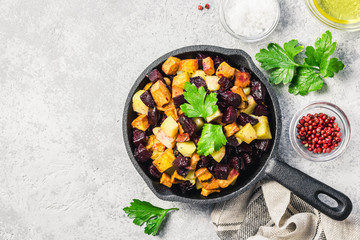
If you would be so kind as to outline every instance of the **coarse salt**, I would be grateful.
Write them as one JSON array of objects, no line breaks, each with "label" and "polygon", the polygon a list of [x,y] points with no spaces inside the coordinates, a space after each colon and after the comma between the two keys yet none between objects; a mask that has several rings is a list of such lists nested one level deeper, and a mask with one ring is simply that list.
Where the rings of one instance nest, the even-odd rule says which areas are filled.
[{"label": "coarse salt", "polygon": [[276,21],[278,8],[276,0],[229,0],[226,8],[224,9],[225,17],[227,24],[232,31],[239,35],[243,36],[252,37],[260,35],[264,33],[270,29],[275,21]]}]

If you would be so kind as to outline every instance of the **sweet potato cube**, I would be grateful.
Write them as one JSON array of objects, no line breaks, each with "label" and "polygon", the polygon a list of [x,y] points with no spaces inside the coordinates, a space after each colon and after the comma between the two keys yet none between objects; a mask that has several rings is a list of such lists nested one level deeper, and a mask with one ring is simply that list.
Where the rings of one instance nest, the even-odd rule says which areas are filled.
[{"label": "sweet potato cube", "polygon": [[212,59],[210,58],[212,57],[207,57],[202,60],[203,69],[205,73],[205,74],[209,75],[213,75],[215,72],[214,63]]},{"label": "sweet potato cube", "polygon": [[250,144],[253,140],[257,139],[257,133],[253,126],[249,123],[247,123],[236,135],[236,137],[239,137],[240,139],[248,144]]},{"label": "sweet potato cube", "polygon": [[212,181],[208,184],[206,185],[205,189],[208,190],[212,190],[219,189],[220,187],[218,183],[218,180],[217,182],[214,178],[213,181]]},{"label": "sweet potato cube", "polygon": [[[184,130],[179,122],[178,121],[179,130],[179,134],[181,134],[185,133]],[[179,115],[182,115],[180,114],[179,113],[178,111],[178,114]]]},{"label": "sweet potato cube", "polygon": [[183,88],[181,88],[177,86],[172,86],[172,97],[175,98],[175,97],[183,94]]},{"label": "sweet potato cube", "polygon": [[176,142],[185,142],[190,141],[190,137],[188,133],[182,133],[184,134],[179,134],[177,137]]},{"label": "sweet potato cube", "polygon": [[131,126],[134,128],[141,129],[139,130],[146,131],[149,127],[150,125],[148,121],[147,115],[143,114],[142,114],[137,117],[137,118],[132,121]]},{"label": "sweet potato cube", "polygon": [[225,77],[231,79],[233,79],[235,74],[235,68],[231,67],[229,64],[224,61],[219,66],[216,71],[216,75],[220,78],[224,76]]},{"label": "sweet potato cube", "polygon": [[205,188],[214,180],[215,180],[214,176],[209,172],[207,168],[199,168],[195,173],[195,175],[200,182],[203,186]]},{"label": "sweet potato cube", "polygon": [[166,149],[160,156],[153,161],[153,163],[156,167],[158,170],[158,171],[162,173],[168,169],[173,166],[172,163],[175,159],[175,157],[172,149]]},{"label": "sweet potato cube", "polygon": [[240,129],[236,123],[237,122],[232,122],[234,123],[229,124],[224,127],[225,131],[225,133],[226,137],[230,137],[231,136],[240,130]]},{"label": "sweet potato cube", "polygon": [[168,108],[164,111],[164,112],[167,117],[170,117],[174,119],[174,120],[178,120],[178,116],[177,111],[175,107],[176,106]]},{"label": "sweet potato cube", "polygon": [[235,86],[231,88],[231,90],[232,92],[237,94],[241,96],[242,103],[243,102],[247,102],[247,97],[244,92],[242,88],[237,86]]},{"label": "sweet potato cube", "polygon": [[153,85],[152,84],[150,81],[149,83],[147,83],[143,89],[145,91],[147,91],[149,89],[151,89],[149,88]]},{"label": "sweet potato cube", "polygon": [[173,187],[172,186],[171,180],[170,176],[165,173],[163,173],[160,179],[160,183],[168,187],[169,188]]},{"label": "sweet potato cube", "polygon": [[160,151],[154,150],[152,153],[151,159],[154,160],[158,158],[163,152],[164,151]]},{"label": "sweet potato cube", "polygon": [[177,71],[179,67],[179,64],[181,60],[178,58],[170,56],[163,64],[162,67],[163,72],[167,75],[172,75],[176,74]]},{"label": "sweet potato cube", "polygon": [[185,180],[184,177],[183,177],[176,172],[178,171],[174,171],[171,177],[171,183],[174,184],[178,183],[180,182],[176,180],[178,180],[182,181]]},{"label": "sweet potato cube", "polygon": [[236,69],[235,72],[235,77],[234,75],[235,82],[234,80],[234,85],[239,87],[244,88],[248,87],[250,85],[250,81],[251,77],[250,73],[246,72],[242,72]]},{"label": "sweet potato cube", "polygon": [[190,166],[187,168],[190,170],[195,170],[197,165],[198,161],[200,161],[200,156],[196,153],[195,153],[191,156],[190,161]]},{"label": "sweet potato cube", "polygon": [[272,136],[269,125],[268,118],[267,116],[260,116],[259,118],[258,116],[259,123],[257,123],[254,127],[255,130],[257,135],[257,139],[272,139]]},{"label": "sweet potato cube", "polygon": [[238,179],[239,173],[234,169],[232,169],[229,174],[227,179],[226,180],[218,179],[216,180],[219,186],[219,187],[224,188],[228,187],[230,185],[236,181],[237,177]]},{"label": "sweet potato cube", "polygon": [[172,118],[174,117],[167,117],[163,122],[160,127],[163,132],[165,132],[166,135],[172,138],[176,138],[176,137],[178,133],[178,126],[177,122]]},{"label": "sweet potato cube", "polygon": [[198,71],[198,60],[196,59],[185,59],[180,61],[178,71],[182,71],[190,73],[194,73],[197,69]]},{"label": "sweet potato cube", "polygon": [[157,133],[156,135],[156,139],[157,139],[168,148],[171,149],[175,146],[176,142],[175,140],[177,139],[173,138],[172,138],[166,135],[164,131],[160,129]]},{"label": "sweet potato cube", "polygon": [[161,107],[166,104],[170,102],[171,98],[171,95],[168,89],[165,84],[161,81],[157,81],[157,82],[153,84],[153,85],[150,89],[150,91],[155,102],[157,106]]},{"label": "sweet potato cube", "polygon": [[153,151],[154,149],[154,140],[156,139],[155,136],[156,135],[150,135],[147,142],[146,149],[149,151]]},{"label": "sweet potato cube", "polygon": [[158,139],[157,140],[155,136],[153,143],[153,150],[161,152],[165,151],[166,147],[165,145],[161,143]]},{"label": "sweet potato cube", "polygon": [[208,190],[204,188],[202,188],[201,195],[206,197],[207,196],[211,194],[212,193],[216,192],[220,192],[220,189],[210,190]]},{"label": "sweet potato cube", "polygon": [[183,72],[183,73],[176,75],[173,79],[172,87],[173,86],[174,88],[174,86],[178,87],[182,89],[184,89],[185,82],[190,82],[190,78],[188,73],[187,72]]}]

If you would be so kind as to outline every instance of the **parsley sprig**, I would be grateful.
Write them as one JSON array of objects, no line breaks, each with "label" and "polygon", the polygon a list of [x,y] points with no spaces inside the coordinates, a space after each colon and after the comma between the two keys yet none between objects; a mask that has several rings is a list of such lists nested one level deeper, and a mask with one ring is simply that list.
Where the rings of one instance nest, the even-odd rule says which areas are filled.
[{"label": "parsley sprig", "polygon": [[[191,118],[194,117],[201,117],[205,118],[205,119],[213,114],[218,110],[217,101],[217,95],[214,93],[207,94],[204,88],[200,86],[199,90],[195,85],[186,82],[184,88],[184,97],[189,103],[182,104],[180,107],[186,116]],[[204,124],[199,141],[197,145],[197,154],[206,156],[210,154],[219,150],[222,146],[226,144],[227,140],[223,132],[222,125],[209,124]]]},{"label": "parsley sprig", "polygon": [[145,201],[141,201],[137,199],[133,199],[133,202],[131,202],[130,206],[123,209],[129,218],[134,218],[133,223],[137,225],[142,226],[146,222],[146,226],[144,231],[146,234],[155,236],[158,232],[162,222],[168,212],[172,210],[180,210],[177,208],[163,209],[152,205],[151,203]]},{"label": "parsley sprig", "polygon": [[330,31],[326,31],[322,36],[316,40],[315,47],[307,46],[305,52],[306,57],[303,64],[298,63],[294,57],[303,51],[303,46],[298,46],[298,40],[294,40],[284,43],[284,47],[282,49],[277,43],[270,43],[266,49],[262,49],[254,57],[261,63],[261,67],[266,70],[271,71],[269,81],[274,84],[285,84],[290,83],[289,88],[289,93],[294,94],[306,95],[309,92],[318,90],[322,88],[324,83],[324,79],[328,77],[332,78],[335,74],[344,69],[344,64],[337,58],[330,58],[336,48],[336,42],[332,42],[332,35]]},{"label": "parsley sprig", "polygon": [[185,90],[183,94],[185,99],[190,103],[181,104],[183,105],[179,106],[186,116],[191,118],[194,117],[201,117],[205,118],[212,115],[217,111],[218,107],[216,104],[217,102],[217,97],[215,93],[207,94],[203,86],[198,89],[195,85],[194,85],[186,81],[184,88]]}]

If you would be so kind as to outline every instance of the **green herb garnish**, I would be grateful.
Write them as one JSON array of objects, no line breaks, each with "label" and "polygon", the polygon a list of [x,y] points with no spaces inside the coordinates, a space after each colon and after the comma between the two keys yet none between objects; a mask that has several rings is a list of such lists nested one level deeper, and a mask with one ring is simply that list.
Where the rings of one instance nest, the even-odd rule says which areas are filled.
[{"label": "green herb garnish", "polygon": [[277,43],[270,43],[267,49],[262,49],[254,57],[261,63],[261,67],[271,71],[269,79],[270,83],[278,84],[282,83],[284,84],[291,83],[289,86],[289,93],[296,94],[305,95],[309,92],[318,90],[322,88],[326,77],[334,78],[334,74],[344,69],[344,64],[336,58],[329,58],[334,52],[336,48],[336,42],[332,42],[332,35],[330,31],[326,31],[322,36],[315,41],[315,48],[307,45],[305,53],[306,57],[303,64],[298,63],[295,59],[296,55],[303,51],[303,46],[297,46],[299,40],[292,40],[284,44],[284,48],[281,48]]},{"label": "green herb garnish", "polygon": [[183,94],[188,103],[182,104],[180,107],[186,116],[191,118],[194,117],[202,117],[206,119],[209,115],[210,116],[216,112],[218,108],[217,104],[217,97],[215,93],[206,94],[204,87],[200,87],[199,89],[194,85],[186,81]]},{"label": "green herb garnish", "polygon": [[177,208],[163,209],[152,205],[151,203],[145,201],[141,201],[137,199],[133,199],[130,206],[123,209],[129,218],[134,218],[133,223],[137,225],[142,226],[146,222],[146,226],[144,231],[146,234],[155,236],[158,232],[161,224],[164,218],[169,211],[174,210],[180,210]]},{"label": "green herb garnish", "polygon": [[223,132],[222,126],[220,125],[208,124],[204,124],[204,126],[202,130],[201,136],[198,143],[197,152],[199,155],[203,155],[206,156],[213,153],[214,152],[218,151],[221,147],[227,143],[227,140]]}]

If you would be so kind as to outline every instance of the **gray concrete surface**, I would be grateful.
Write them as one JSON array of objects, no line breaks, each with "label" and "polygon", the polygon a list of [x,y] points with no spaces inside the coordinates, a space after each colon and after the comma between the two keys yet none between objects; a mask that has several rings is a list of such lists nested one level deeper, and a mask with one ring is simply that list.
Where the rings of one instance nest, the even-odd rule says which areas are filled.
[{"label": "gray concrete surface", "polygon": [[[240,48],[253,55],[270,41],[281,42],[295,38],[303,44],[310,44],[327,29],[309,14],[303,1],[281,0],[281,21],[274,33],[262,42],[253,44],[246,44],[234,39],[224,31],[218,20],[216,2],[209,0],[211,10],[198,11],[196,6],[204,1],[146,0],[109,0],[97,1],[83,0],[47,1],[1,0],[0,5],[0,224],[0,239],[13,240],[108,239],[153,239],[143,234],[143,229],[131,223],[122,210],[135,197],[163,207],[180,207],[180,211],[174,213],[167,219],[165,227],[157,239],[218,239],[209,218],[212,206],[200,206],[162,201],[156,198],[146,186],[131,164],[125,152],[122,138],[121,121],[125,99],[132,83],[146,66],[159,56],[173,49],[194,44],[209,44],[232,48]],[[327,84],[321,92],[302,97],[289,95],[286,87],[276,87],[283,113],[282,158],[290,164],[344,192],[353,200],[355,213],[359,213],[360,185],[358,146],[360,138],[358,121],[360,100],[359,95],[359,33],[348,33],[332,30],[333,34],[338,43],[336,54],[346,63],[346,69],[334,78],[327,80]],[[346,153],[335,161],[324,163],[314,163],[303,160],[291,149],[287,134],[287,127],[292,116],[297,109],[314,100],[327,100],[339,105],[348,115],[352,125],[352,140]]]}]

